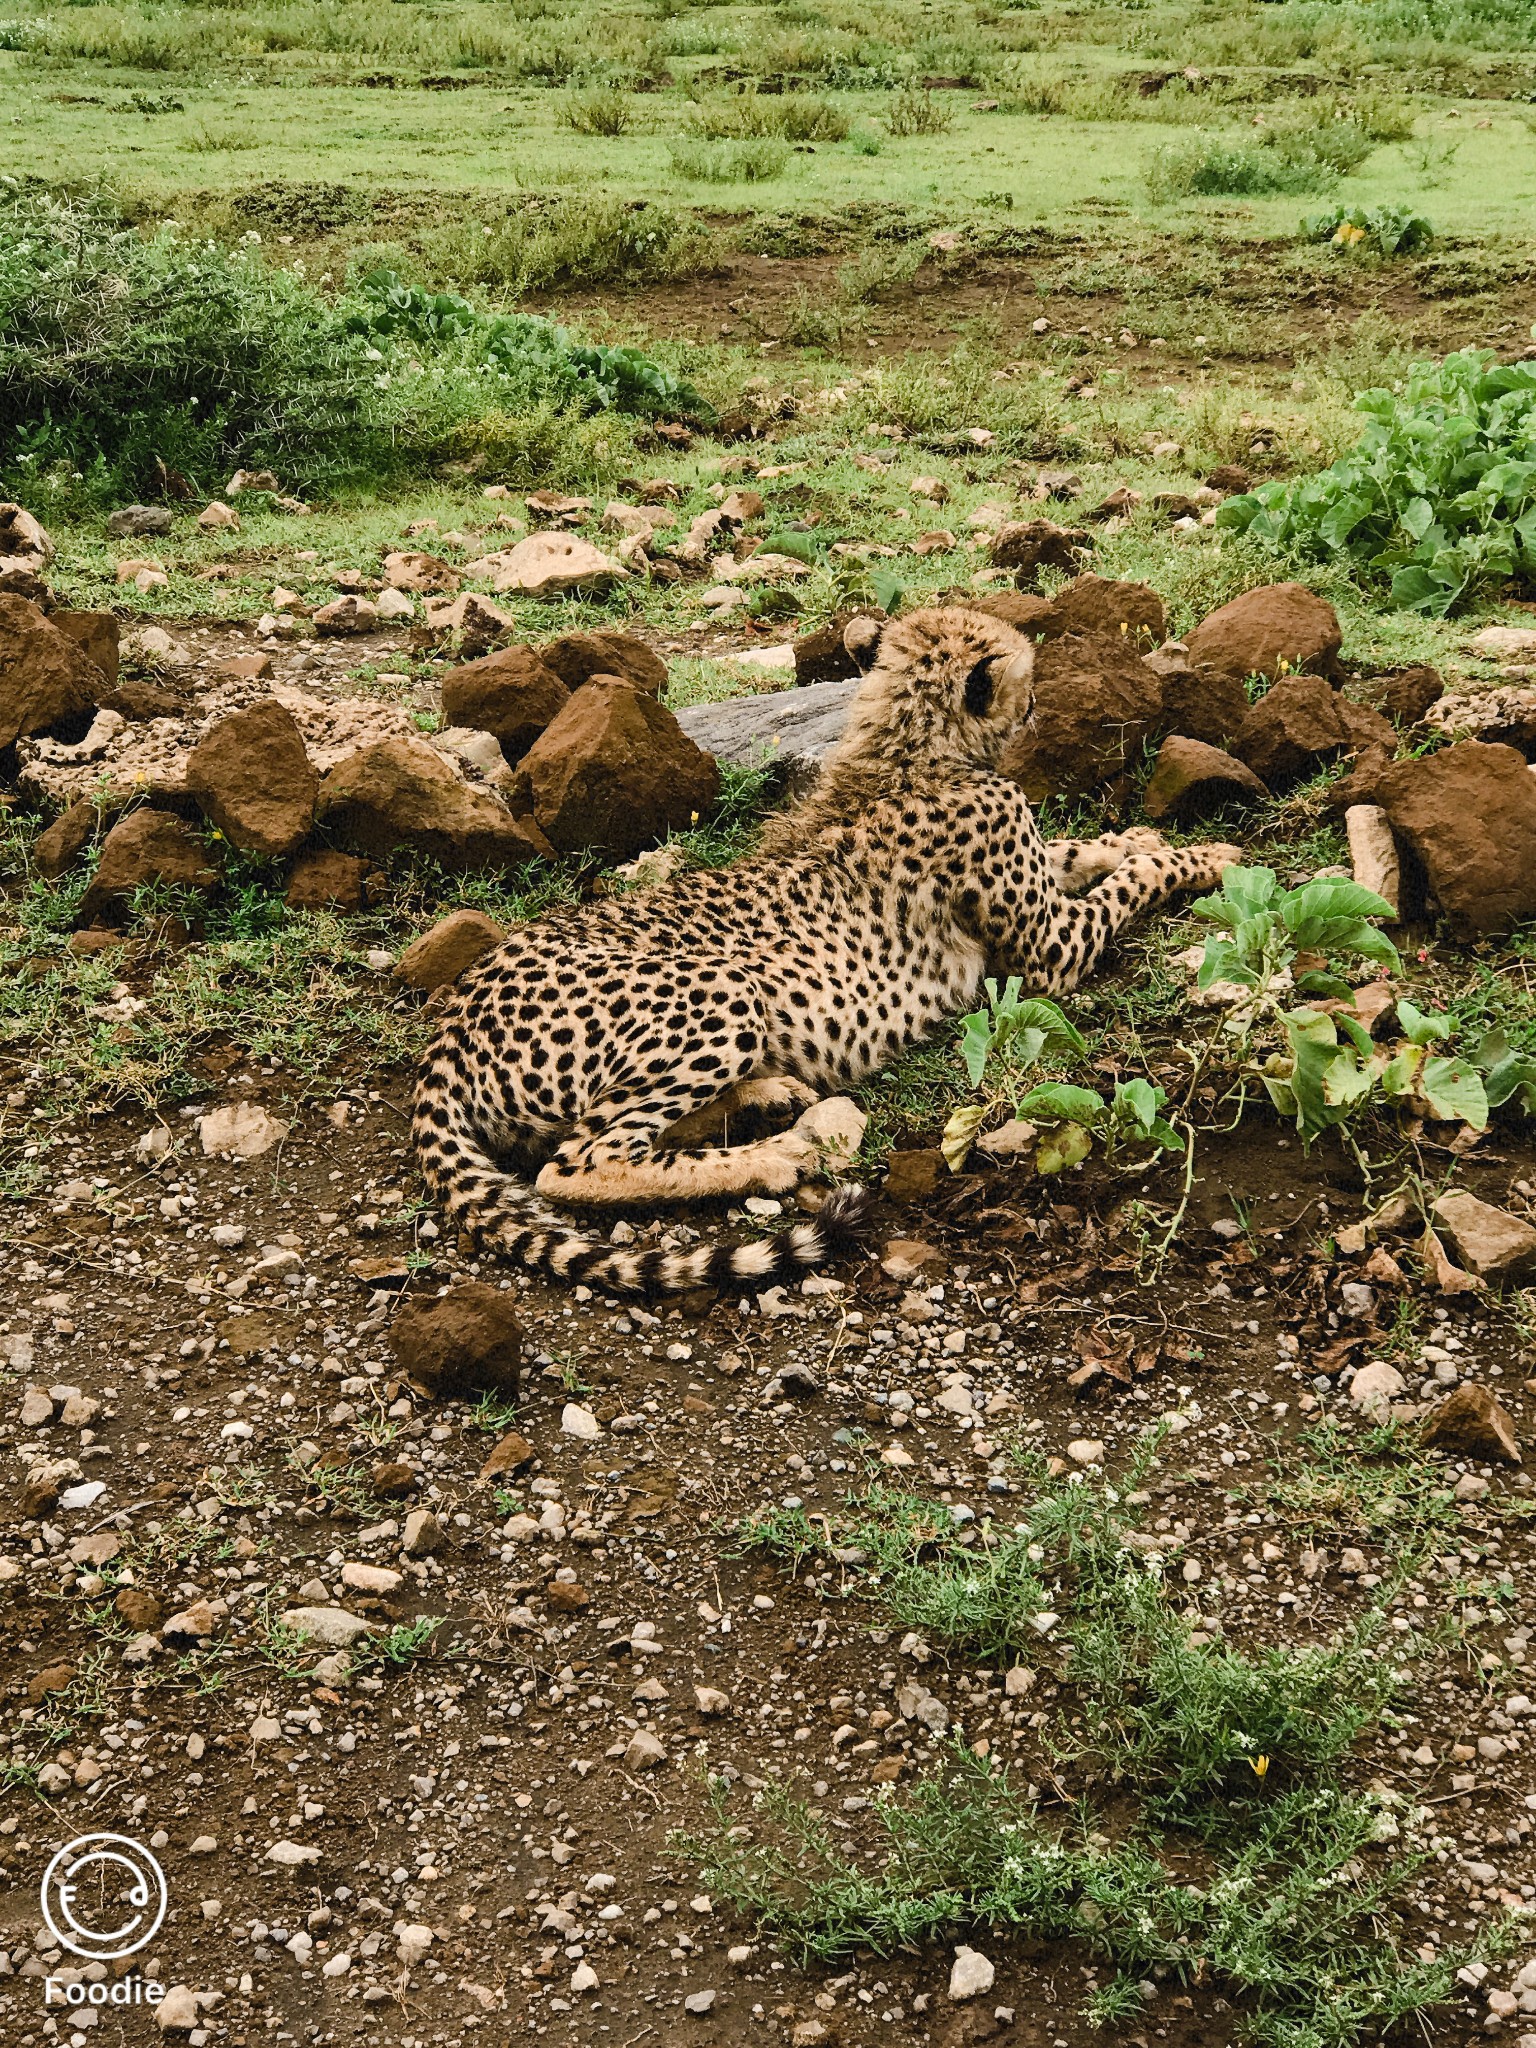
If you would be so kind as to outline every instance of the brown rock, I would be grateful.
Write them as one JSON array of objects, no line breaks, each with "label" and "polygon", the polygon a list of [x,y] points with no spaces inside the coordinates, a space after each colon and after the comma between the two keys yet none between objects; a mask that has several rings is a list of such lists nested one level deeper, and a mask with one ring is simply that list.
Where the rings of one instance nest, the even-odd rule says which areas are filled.
[{"label": "brown rock", "polygon": [[1292,674],[1277,682],[1250,708],[1232,743],[1232,751],[1272,789],[1284,788],[1305,776],[1317,763],[1341,752],[1350,743],[1350,729],[1335,690],[1324,678],[1310,674]]},{"label": "brown rock", "polygon": [[368,860],[325,848],[306,854],[295,863],[285,894],[285,902],[289,908],[300,910],[332,909],[343,912],[356,912],[364,908],[367,901],[366,880],[371,870]]},{"label": "brown rock", "polygon": [[1369,747],[1356,758],[1347,774],[1338,781],[1328,786],[1324,796],[1325,808],[1340,815],[1359,805],[1375,804],[1378,785],[1392,764],[1392,754],[1383,747]]},{"label": "brown rock", "polygon": [[1172,817],[1183,823],[1205,817],[1229,803],[1244,800],[1264,802],[1269,792],[1251,769],[1226,752],[1195,739],[1174,735],[1163,742],[1142,802],[1146,817],[1156,820]]},{"label": "brown rock", "polygon": [[66,942],[66,950],[73,956],[83,958],[121,947],[127,942],[122,932],[100,927],[91,927],[71,933]]},{"label": "brown rock", "polygon": [[275,698],[266,698],[217,720],[189,751],[186,772],[187,785],[207,817],[235,847],[276,858],[294,852],[311,830],[320,780],[307,755],[300,730],[290,711]]},{"label": "brown rock", "polygon": [[40,834],[33,847],[33,865],[46,879],[56,879],[72,867],[94,835],[98,824],[98,813],[94,803],[83,800],[72,805]]},{"label": "brown rock", "polygon": [[114,684],[103,687],[99,702],[102,708],[114,709],[128,720],[143,721],[166,717],[185,717],[191,715],[192,707],[187,697],[171,683],[142,676],[120,676]]},{"label": "brown rock", "polygon": [[79,919],[82,928],[120,911],[135,889],[152,882],[207,894],[218,882],[218,874],[209,864],[202,843],[178,816],[144,807],[121,818],[103,843],[99,864],[80,906]]},{"label": "brown rock", "polygon": [[560,677],[529,647],[513,646],[450,670],[442,677],[442,705],[448,724],[493,733],[510,763],[522,756],[569,701],[570,691]]},{"label": "brown rock", "polygon": [[1347,750],[1355,755],[1379,749],[1394,752],[1399,742],[1396,727],[1378,710],[1350,699],[1340,692],[1337,697],[1337,709],[1345,727]]},{"label": "brown rock", "polygon": [[512,1294],[482,1281],[456,1283],[444,1296],[412,1298],[396,1316],[390,1331],[390,1346],[403,1371],[441,1398],[488,1392],[516,1398],[524,1344]]},{"label": "brown rock", "polygon": [[538,649],[538,657],[572,692],[597,674],[619,677],[657,697],[668,683],[667,663],[638,637],[613,631],[598,631],[560,636]]},{"label": "brown rock", "polygon": [[1464,1189],[1451,1189],[1437,1198],[1433,1206],[1433,1221],[1463,1268],[1480,1279],[1500,1284],[1523,1279],[1536,1272],[1536,1231],[1529,1223],[1505,1210],[1483,1202]]},{"label": "brown rock", "polygon": [[332,637],[356,636],[376,630],[378,623],[377,609],[369,599],[355,594],[346,594],[320,608],[313,614],[312,623],[317,634]]},{"label": "brown rock", "polygon": [[1225,747],[1241,728],[1250,708],[1242,681],[1208,671],[1196,672],[1186,662],[1151,656],[1148,661],[1163,675],[1162,723],[1173,732],[1217,747]]},{"label": "brown rock", "polygon": [[384,561],[384,578],[387,585],[400,590],[421,594],[452,594],[459,589],[459,575],[449,563],[428,553],[417,551],[395,551],[386,555]]},{"label": "brown rock", "polygon": [[420,1477],[410,1465],[402,1461],[387,1461],[375,1465],[371,1477],[372,1492],[381,1499],[405,1498],[420,1487]]},{"label": "brown rock", "polygon": [[1376,780],[1375,799],[1385,808],[1400,842],[1406,842],[1422,867],[1428,885],[1451,923],[1462,932],[1498,932],[1536,915],[1536,781],[1521,754],[1511,747],[1468,741],[1424,757],[1392,763]]},{"label": "brown rock", "polygon": [[1207,486],[1227,494],[1244,494],[1252,489],[1252,478],[1247,470],[1238,465],[1224,464],[1216,467],[1204,479]]},{"label": "brown rock", "polygon": [[1083,795],[1126,768],[1159,722],[1163,696],[1162,681],[1121,635],[1089,637],[1073,636],[1043,642],[1036,662],[1034,718],[1030,728],[1016,736],[1004,757],[1004,772],[1018,780],[1034,803],[1052,795]]},{"label": "brown rock", "polygon": [[546,1603],[553,1612],[574,1613],[584,1610],[590,1603],[590,1594],[577,1583],[558,1580],[550,1581],[546,1589]]},{"label": "brown rock", "polygon": [[126,1625],[137,1632],[150,1631],[158,1628],[163,1612],[162,1604],[153,1595],[139,1587],[125,1586],[118,1591],[113,1600],[114,1611]]},{"label": "brown rock", "polygon": [[478,657],[514,631],[515,622],[511,615],[487,597],[472,591],[463,593],[452,599],[426,600],[426,626],[431,633],[455,642],[464,660]]},{"label": "brown rock", "polygon": [[942,1150],[934,1149],[892,1152],[888,1157],[883,1192],[892,1201],[909,1202],[930,1197],[949,1172]]},{"label": "brown rock", "polygon": [[1522,1452],[1512,1417],[1488,1389],[1474,1382],[1459,1386],[1432,1411],[1425,1424],[1423,1438],[1424,1445],[1483,1463],[1501,1462],[1518,1465],[1522,1462]]},{"label": "brown rock", "polygon": [[1056,568],[1075,573],[1083,557],[1093,546],[1092,536],[1084,529],[1065,528],[1047,518],[1022,522],[1010,522],[1000,528],[993,541],[990,553],[992,566],[1017,571],[1016,579],[1019,589],[1027,589],[1035,581],[1041,568]]},{"label": "brown rock", "polygon": [[684,734],[672,714],[645,693],[614,678],[598,677],[583,685],[522,760],[518,778],[530,793],[533,816],[559,853],[589,850],[624,860],[711,810],[720,795],[717,763]]},{"label": "brown rock", "polygon": [[209,1599],[195,1599],[184,1609],[169,1616],[162,1625],[162,1632],[167,1642],[196,1643],[211,1637],[217,1629],[219,1616]]},{"label": "brown rock", "polygon": [[52,1693],[65,1690],[76,1675],[75,1667],[67,1662],[55,1662],[33,1674],[27,1684],[27,1699],[35,1706]]},{"label": "brown rock", "polygon": [[378,742],[337,764],[321,781],[317,814],[340,838],[379,857],[402,845],[415,848],[456,871],[498,868],[553,856],[548,840],[530,818],[513,816],[493,795],[472,789],[426,741],[402,736]]},{"label": "brown rock", "polygon": [[37,1519],[52,1513],[57,1508],[64,1481],[60,1478],[46,1473],[28,1478],[23,1485],[20,1498],[20,1512],[23,1520]]},{"label": "brown rock", "polygon": [[35,604],[19,596],[0,594],[0,747],[10,746],[18,737],[47,731],[58,722],[88,714],[97,706],[106,679],[77,642],[60,631]]},{"label": "brown rock", "polygon": [[498,1476],[515,1474],[533,1462],[536,1454],[533,1446],[518,1432],[510,1432],[498,1440],[480,1468],[478,1479],[482,1484]]},{"label": "brown rock", "polygon": [[119,622],[113,614],[103,612],[70,610],[58,608],[49,615],[51,624],[82,651],[108,684],[115,685],[118,679],[119,657]]},{"label": "brown rock", "polygon": [[869,614],[839,612],[824,625],[796,639],[793,644],[796,686],[804,687],[819,682],[845,680],[860,676],[868,665],[869,646],[861,644],[860,635],[849,635],[848,630],[857,621],[868,619],[879,630],[881,622]]},{"label": "brown rock", "polygon": [[1166,636],[1166,614],[1160,596],[1146,584],[1105,578],[1085,573],[1059,591],[1050,602],[1050,617],[1041,630],[1047,639],[1067,634],[1111,635],[1126,633],[1138,650],[1161,642]]},{"label": "brown rock", "polygon": [[1359,688],[1364,700],[1400,727],[1411,727],[1421,722],[1429,708],[1445,694],[1444,681],[1438,671],[1429,665],[1419,664],[1377,673],[1361,680]]},{"label": "brown rock", "polygon": [[273,664],[270,654],[259,651],[230,655],[218,665],[217,674],[222,678],[237,680],[264,680],[273,674]]},{"label": "brown rock", "polygon": [[1022,632],[1038,638],[1054,615],[1053,602],[1042,596],[1017,590],[1004,589],[977,594],[965,593],[954,600],[966,608],[998,618]]},{"label": "brown rock", "polygon": [[482,912],[464,908],[447,916],[409,945],[399,956],[394,972],[417,990],[428,992],[457,980],[468,967],[506,939],[505,930]]},{"label": "brown rock", "polygon": [[9,566],[24,566],[36,571],[44,569],[52,561],[55,551],[53,540],[37,519],[17,502],[0,503],[0,558]]},{"label": "brown rock", "polygon": [[1191,665],[1211,669],[1240,681],[1254,674],[1273,680],[1288,672],[1331,673],[1341,644],[1341,629],[1332,606],[1299,583],[1284,583],[1252,589],[1210,614],[1187,639]]}]

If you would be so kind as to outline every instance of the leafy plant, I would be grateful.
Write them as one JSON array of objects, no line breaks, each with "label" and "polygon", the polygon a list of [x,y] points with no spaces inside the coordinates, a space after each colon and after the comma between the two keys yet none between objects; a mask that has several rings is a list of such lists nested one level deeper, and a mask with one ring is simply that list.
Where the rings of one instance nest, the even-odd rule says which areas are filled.
[{"label": "leafy plant", "polygon": [[952,125],[953,113],[949,106],[932,91],[916,86],[907,86],[894,94],[885,115],[885,124],[891,136],[899,138],[934,135],[945,132]]},{"label": "leafy plant", "polygon": [[573,96],[565,108],[565,121],[577,133],[613,138],[622,135],[629,126],[634,112],[632,95],[612,88],[597,88],[591,91]]},{"label": "leafy plant", "polygon": [[420,342],[469,341],[492,364],[506,371],[539,373],[549,384],[564,384],[569,397],[593,410],[702,415],[709,410],[697,392],[642,351],[632,347],[578,342],[562,327],[539,316],[526,314],[487,315],[457,293],[433,293],[406,283],[386,268],[365,275],[357,288],[363,304],[345,319],[346,330],[355,334]]},{"label": "leafy plant", "polygon": [[1412,369],[1402,390],[1370,389],[1355,402],[1369,422],[1356,447],[1319,473],[1292,483],[1270,482],[1217,508],[1217,525],[1320,557],[1340,557],[1370,580],[1386,579],[1395,605],[1440,617],[1477,592],[1512,578],[1527,583],[1536,577],[1536,362],[1500,363],[1491,350],[1470,348]]},{"label": "leafy plant", "polygon": [[981,1087],[994,1063],[1005,1064],[1008,1073],[1002,1083],[994,1072],[992,1092],[984,1103],[959,1105],[947,1119],[941,1146],[952,1171],[960,1171],[979,1131],[1001,1101],[1019,1095],[1024,1077],[1043,1058],[1054,1053],[1086,1053],[1087,1043],[1055,1003],[1042,999],[1021,999],[1022,978],[1010,976],[1001,990],[993,977],[984,982],[988,1006],[961,1019],[960,1053],[973,1089]]},{"label": "leafy plant", "polygon": [[[1197,981],[1202,990],[1221,980],[1254,990],[1253,1012],[1259,1009],[1278,977],[1303,954],[1358,957],[1396,968],[1401,964],[1394,944],[1369,920],[1393,914],[1389,905],[1379,896],[1345,877],[1318,878],[1288,891],[1282,890],[1275,872],[1269,867],[1236,865],[1224,870],[1220,892],[1194,902],[1191,912],[1222,929],[1207,938]],[[1303,973],[1295,985],[1306,993],[1348,997],[1348,984],[1315,968]]]},{"label": "leafy plant", "polygon": [[[877,1804],[868,1853],[856,1857],[787,1787],[768,1785],[744,1822],[717,1781],[710,1834],[675,1841],[701,1864],[712,1895],[750,1914],[800,1955],[822,1960],[948,1941],[965,1927],[1019,1927],[1036,1940],[1078,1941],[1112,1973],[1090,2002],[1097,2021],[1140,2015],[1148,1973],[1242,1993],[1233,2036],[1276,2048],[1349,2048],[1451,1994],[1460,1957],[1412,1962],[1398,1912],[1418,1859],[1380,1853],[1415,1828],[1411,1807],[1396,1793],[1353,1793],[1339,1778],[1353,1747],[1408,1683],[1416,1645],[1386,1632],[1388,1587],[1354,1625],[1328,1641],[1256,1647],[1214,1640],[1189,1612],[1165,1554],[1141,1534],[1142,1490],[1160,1439],[1144,1438],[1127,1473],[1054,1475],[1025,1457],[1024,1516],[1010,1529],[954,1523],[944,1505],[877,1484],[825,1517],[776,1508],[753,1519],[746,1534],[793,1566],[832,1560],[845,1574],[844,1597],[874,1598],[896,1623],[970,1662],[1037,1661],[1043,1640],[1062,1645],[1054,1668],[1066,1698],[1035,1721],[1053,1785],[1068,1803],[1066,1820],[960,1736],[905,1797]],[[1434,1518],[1407,1507],[1396,1536],[1405,1576],[1434,1534]],[[1489,1954],[1516,1938],[1515,1924],[1489,1932]],[[922,1687],[907,1712],[928,1721]]]},{"label": "leafy plant", "polygon": [[1068,1050],[1081,1054],[1087,1051],[1086,1042],[1056,1004],[1046,999],[1021,999],[1022,977],[1009,977],[1000,993],[996,979],[986,978],[987,1007],[961,1018],[960,1051],[972,1088],[981,1086],[991,1060],[1005,1054],[1014,1065],[1028,1068],[1049,1052]]},{"label": "leafy plant", "polygon": [[1292,1118],[1307,1145],[1324,1130],[1344,1122],[1375,1100],[1443,1121],[1462,1121],[1479,1130],[1487,1126],[1489,1104],[1482,1077],[1467,1061],[1431,1050],[1456,1030],[1454,1018],[1420,1012],[1409,1000],[1400,997],[1396,1010],[1404,1038],[1393,1046],[1376,1045],[1359,1021],[1345,1012],[1293,1011],[1282,1018],[1290,1053],[1273,1055],[1262,1070],[1262,1082],[1278,1110]]},{"label": "leafy plant", "polygon": [[1418,253],[1434,240],[1434,231],[1428,219],[1407,207],[1391,204],[1371,207],[1339,205],[1328,211],[1305,217],[1301,223],[1304,239],[1314,243],[1329,243],[1343,250],[1371,245],[1382,256]]},{"label": "leafy plant", "polygon": [[762,183],[781,176],[790,162],[789,146],[773,136],[756,136],[734,141],[717,141],[699,137],[682,137],[668,146],[673,172],[686,179],[712,183]]},{"label": "leafy plant", "polygon": [[1481,1072],[1488,1109],[1497,1109],[1513,1101],[1526,1115],[1536,1115],[1536,1059],[1529,1053],[1511,1049],[1504,1030],[1495,1028],[1485,1033],[1472,1053],[1472,1064]]},{"label": "leafy plant", "polygon": [[1162,1150],[1184,1151],[1184,1141],[1161,1114],[1167,1092],[1142,1078],[1117,1082],[1108,1099],[1091,1089],[1049,1083],[1032,1090],[1018,1106],[1020,1116],[1054,1121],[1054,1126],[1042,1139],[1036,1155],[1037,1169],[1044,1174],[1056,1173],[1087,1158],[1096,1138],[1111,1158],[1123,1144],[1146,1143]]}]

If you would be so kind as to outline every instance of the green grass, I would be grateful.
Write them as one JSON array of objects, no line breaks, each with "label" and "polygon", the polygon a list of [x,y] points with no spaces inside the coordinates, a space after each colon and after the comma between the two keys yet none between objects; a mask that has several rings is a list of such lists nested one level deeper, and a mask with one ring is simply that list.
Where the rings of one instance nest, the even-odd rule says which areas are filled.
[{"label": "green grass", "polygon": [[[828,1562],[842,1566],[845,1597],[866,1598],[941,1653],[1002,1668],[1025,1659],[1054,1668],[1039,1763],[1008,1765],[978,1753],[957,1731],[908,1794],[875,1804],[870,1847],[856,1856],[785,1786],[769,1786],[744,1818],[718,1783],[713,1830],[676,1839],[716,1898],[747,1914],[799,1956],[829,1964],[865,1947],[880,1953],[1005,1929],[1081,1947],[1107,1975],[1087,2007],[1100,2025],[1137,2017],[1143,1980],[1214,1983],[1235,2002],[1239,2037],[1276,2048],[1348,2048],[1448,1999],[1463,1955],[1415,1956],[1402,1908],[1420,1861],[1425,1813],[1394,1792],[1351,1789],[1353,1750],[1423,1677],[1433,1643],[1387,1632],[1394,1579],[1351,1625],[1326,1641],[1240,1645],[1215,1638],[1172,1580],[1177,1553],[1146,1545],[1139,1527],[1162,1444],[1145,1439],[1123,1478],[1092,1471],[1055,1478],[1026,1460],[1023,1518],[1007,1532],[988,1522],[957,1529],[946,1506],[877,1483],[826,1520],[779,1508],[752,1518],[745,1537],[795,1570],[812,1563],[825,1598]],[[1362,1514],[1373,1535],[1390,1521],[1399,1575],[1407,1575],[1443,1517],[1437,1490],[1373,1476],[1351,1489],[1335,1444],[1315,1442],[1268,1494],[1290,1519],[1316,1512],[1334,1528]],[[1050,1777],[1067,1812],[1042,1806],[1027,1773]],[[1514,1944],[1509,1923],[1489,1930],[1491,1953]]]}]

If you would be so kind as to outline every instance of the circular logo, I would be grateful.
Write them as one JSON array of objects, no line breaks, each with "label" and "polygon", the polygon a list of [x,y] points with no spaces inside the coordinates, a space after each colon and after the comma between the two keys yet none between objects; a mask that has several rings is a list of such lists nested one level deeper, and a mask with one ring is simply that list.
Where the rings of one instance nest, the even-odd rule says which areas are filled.
[{"label": "circular logo", "polygon": [[128,1956],[143,1948],[161,1928],[169,1902],[164,1874],[153,1855],[133,1839],[107,1832],[79,1837],[58,1851],[47,1866],[41,1885],[42,1912],[47,1928],[64,1948],[87,1960],[108,1961]]}]

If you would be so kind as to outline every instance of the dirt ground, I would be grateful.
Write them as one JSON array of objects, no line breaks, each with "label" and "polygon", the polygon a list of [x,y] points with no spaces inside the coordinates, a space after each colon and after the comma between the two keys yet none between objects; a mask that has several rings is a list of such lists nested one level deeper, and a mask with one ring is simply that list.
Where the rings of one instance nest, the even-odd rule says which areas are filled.
[{"label": "dirt ground", "polygon": [[[1332,1214],[1358,1205],[1333,1165],[1272,1134],[1205,1155],[1176,1267],[1158,1289],[1139,1285],[1111,1184],[1064,1189],[993,1168],[876,1207],[871,1258],[794,1294],[649,1312],[562,1294],[463,1260],[416,1202],[404,1127],[409,1077],[294,1110],[280,1068],[233,1065],[179,1113],[104,1115],[77,1130],[47,1194],[7,1217],[6,1594],[1,1651],[13,1763],[54,1764],[68,1788],[45,1803],[17,1782],[0,1823],[3,2035],[18,2044],[150,2039],[147,2013],[44,2014],[42,1975],[66,1965],[38,1926],[36,1876],[45,1852],[72,1834],[119,1829],[155,1847],[172,1900],[146,1974],[209,1995],[193,2043],[378,2039],[413,2045],[536,2034],[587,2042],[1085,2043],[1083,1960],[988,1938],[995,1991],[960,2008],[945,1995],[948,1955],[870,1957],[801,1971],[704,1896],[669,1831],[704,1821],[706,1771],[727,1779],[740,1806],[769,1777],[801,1785],[848,1844],[872,1843],[872,1803],[938,1752],[938,1736],[894,1709],[918,1669],[972,1747],[990,1746],[1056,1798],[1033,1716],[1004,1693],[1003,1670],[931,1662],[829,1569],[796,1578],[743,1552],[740,1519],[785,1500],[827,1510],[869,1470],[914,1483],[957,1511],[1006,1520],[1018,1493],[1010,1440],[1058,1456],[1090,1437],[1113,1469],[1156,1416],[1179,1418],[1155,1485],[1157,1521],[1210,1627],[1246,1644],[1348,1617],[1389,1564],[1377,1542],[1346,1552],[1265,1506],[1266,1457],[1323,1414],[1353,1417],[1330,1375],[1377,1353],[1385,1334],[1314,1252]],[[1445,1833],[1414,1900],[1424,1937],[1450,1939],[1536,1893],[1522,1699],[1530,1619],[1528,1476],[1450,1467],[1459,1500],[1438,1568],[1451,1580],[1509,1582],[1502,1600],[1463,1599],[1457,1674],[1422,1718],[1369,1745],[1360,1772],[1428,1801]],[[402,1294],[482,1272],[508,1288],[526,1339],[519,1410],[428,1398],[402,1381],[387,1339]],[[1533,1408],[1519,1343],[1477,1296],[1429,1310],[1442,1372],[1491,1383],[1524,1427]],[[275,1624],[294,1602],[339,1606],[385,1630],[437,1622],[427,1643],[342,1674]],[[245,1164],[203,1157],[199,1116],[227,1101],[260,1103],[294,1122],[281,1148]],[[1231,2019],[1218,1995],[1160,1986],[1131,2042],[1225,2043]],[[31,1508],[16,1491],[22,1444],[106,1485],[85,1509]],[[1533,1165],[1502,1143],[1470,1181],[1502,1199]],[[123,1651],[153,1615],[185,1618],[142,1662]],[[433,1516],[440,1547],[407,1556],[402,1525],[417,1507]],[[21,1385],[54,1390],[53,1421],[19,1420]],[[899,1158],[889,1186],[923,1187],[935,1155]],[[1481,2015],[1470,2003],[1438,2039],[1471,2038]],[[64,1738],[45,1726],[53,1697],[73,1704]],[[393,1590],[369,1592],[362,1564],[402,1575]],[[401,1961],[404,1929],[432,1931],[421,1955]]]}]

